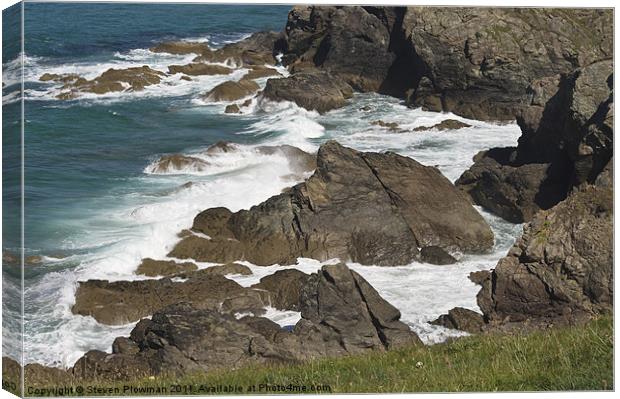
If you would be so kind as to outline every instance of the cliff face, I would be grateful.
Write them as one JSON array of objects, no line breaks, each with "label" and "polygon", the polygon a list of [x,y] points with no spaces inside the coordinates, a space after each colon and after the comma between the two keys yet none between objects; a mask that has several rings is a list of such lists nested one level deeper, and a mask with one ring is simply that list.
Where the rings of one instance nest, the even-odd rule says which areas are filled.
[{"label": "cliff face", "polygon": [[320,7],[296,6],[289,14],[286,30],[288,46],[285,61],[294,68],[316,67],[327,70],[343,78],[356,89],[362,91],[376,91],[405,98],[413,106],[420,106],[435,111],[450,111],[466,117],[481,119],[511,120],[530,99],[527,89],[533,80],[568,72],[612,56],[613,17],[611,10],[518,9],[399,7]]}]

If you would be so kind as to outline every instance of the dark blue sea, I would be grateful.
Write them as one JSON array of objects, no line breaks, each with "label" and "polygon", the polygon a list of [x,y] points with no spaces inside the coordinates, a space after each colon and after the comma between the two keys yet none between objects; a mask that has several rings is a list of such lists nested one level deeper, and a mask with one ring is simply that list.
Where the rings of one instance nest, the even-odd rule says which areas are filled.
[{"label": "dark blue sea", "polygon": [[[467,120],[472,127],[451,132],[393,133],[371,123],[379,119],[397,123],[404,128],[433,125],[446,118],[466,120],[450,114],[432,113],[406,107],[397,99],[375,94],[356,94],[348,106],[321,116],[290,103],[255,102],[240,115],[224,113],[225,103],[206,103],[199,96],[223,81],[240,78],[247,71],[241,68],[229,75],[203,76],[188,82],[172,75],[143,91],[84,95],[74,100],[58,100],[61,84],[38,81],[43,73],[76,73],[91,80],[108,69],[147,65],[165,72],[170,64],[188,64],[196,55],[175,55],[148,51],[158,42],[176,40],[203,42],[214,48],[238,41],[259,30],[283,30],[291,6],[153,4],[25,3],[24,54],[20,53],[17,18],[19,9],[4,11],[3,94],[3,252],[17,253],[20,246],[20,83],[22,62],[24,70],[24,129],[25,257],[36,257],[24,268],[25,302],[24,361],[67,367],[89,349],[109,350],[114,337],[128,334],[134,323],[110,327],[70,312],[78,282],[89,279],[130,280],[144,278],[133,273],[143,257],[163,259],[178,240],[177,232],[190,226],[196,213],[213,206],[225,206],[234,211],[255,205],[304,178],[293,176],[285,157],[257,153],[255,146],[289,144],[314,152],[323,141],[333,139],[362,150],[395,151],[437,167],[453,181],[472,163],[472,156],[482,149],[515,144],[520,132],[515,124],[501,125]],[[390,268],[352,265],[403,313],[403,319],[429,343],[442,341],[451,332],[425,323],[457,305],[476,309],[475,296],[477,289],[466,277],[470,271],[492,268],[517,235],[520,228],[485,214],[496,234],[496,251],[489,255],[464,257],[458,264],[439,269],[421,264]],[[4,266],[5,331],[3,354],[19,358],[19,269]],[[153,166],[159,157],[175,152],[209,160],[208,170],[187,169],[155,172]],[[238,144],[238,151],[214,157],[206,155],[205,148],[221,139]],[[234,277],[241,285],[250,285],[279,266],[254,267],[254,276]],[[269,310],[267,315],[284,326],[296,322],[299,314]],[[301,258],[297,268],[312,273],[321,263]],[[256,81],[263,87],[265,77]],[[285,76],[286,68],[277,68]]]}]

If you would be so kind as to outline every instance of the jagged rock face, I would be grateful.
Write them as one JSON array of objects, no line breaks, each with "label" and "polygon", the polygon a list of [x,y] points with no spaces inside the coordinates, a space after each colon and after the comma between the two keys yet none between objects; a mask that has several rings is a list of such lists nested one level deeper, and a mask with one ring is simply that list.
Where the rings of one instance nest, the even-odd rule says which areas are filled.
[{"label": "jagged rock face", "polygon": [[300,6],[295,6],[289,14],[286,28],[288,43],[288,61],[299,63],[308,62],[337,74],[358,91],[378,91],[396,57],[389,49],[391,31],[381,18],[371,13],[364,7]]},{"label": "jagged rock face", "polygon": [[188,303],[177,303],[156,311],[151,319],[142,319],[127,338],[121,336],[114,341],[112,354],[91,350],[77,361],[71,372],[77,379],[124,380],[162,374],[177,375],[200,371],[204,372],[223,367],[229,368],[258,363],[289,363],[326,356],[335,356],[395,348],[400,346],[422,344],[416,334],[400,321],[400,312],[383,299],[363,278],[343,264],[323,266],[319,272],[293,283],[301,293],[298,300],[301,307],[302,319],[290,333],[273,322],[261,317],[245,316],[239,319],[212,309],[202,309]]},{"label": "jagged rock face", "polygon": [[491,321],[537,319],[571,318],[581,313],[591,314],[609,311],[613,305],[613,188],[587,185],[574,190],[568,198],[551,209],[537,213],[533,220],[525,226],[523,235],[487,278],[482,283],[482,288],[478,295],[478,303],[486,318]]},{"label": "jagged rock face", "polygon": [[336,354],[357,353],[369,350],[382,350],[414,343],[420,343],[419,338],[403,323],[399,321],[400,313],[397,309],[380,297],[376,290],[359,275],[342,264],[325,266],[316,274],[312,274],[307,284],[303,286],[301,296],[301,309],[302,319],[296,326],[294,332],[303,338],[305,343],[311,346],[318,346],[317,350],[327,356]]},{"label": "jagged rock face", "polygon": [[361,153],[330,141],[320,147],[317,157],[317,170],[307,181],[250,209],[232,213],[223,207],[205,210],[195,218],[193,229],[209,236],[211,240],[195,236],[184,238],[173,250],[169,256],[180,258],[190,258],[200,261],[228,262],[243,258],[257,265],[291,264],[300,256],[314,258],[322,261],[334,258],[366,264],[387,265],[405,265],[418,258],[418,247],[439,246],[447,250],[458,250],[464,252],[480,252],[490,249],[493,244],[493,235],[488,225],[467,200],[436,168],[424,166],[411,159],[395,154]]},{"label": "jagged rock face", "polygon": [[[613,53],[612,44],[612,13],[608,10],[517,9],[513,8],[448,8],[408,7],[402,24],[405,34],[426,68],[423,75],[428,77],[433,89],[431,93],[420,96],[413,96],[410,100],[414,105],[427,106],[432,110],[450,111],[473,119],[513,119],[515,112],[527,99],[526,89],[533,80],[547,76],[569,72],[576,68],[610,57]],[[435,97],[440,99],[441,109],[431,106],[436,103]]]},{"label": "jagged rock face", "polygon": [[312,73],[298,73],[286,78],[276,79],[269,79],[263,92],[263,96],[269,100],[278,101],[289,101],[294,102],[301,107],[323,113],[333,109],[343,107],[347,102],[346,100],[352,96],[353,92],[351,87],[340,79],[330,73],[322,72],[314,72]]},{"label": "jagged rock face", "polygon": [[602,61],[588,66],[563,77],[554,76],[533,82],[530,87],[531,103],[521,111],[517,120],[523,132],[517,148],[496,148],[476,157],[474,165],[461,176],[455,184],[470,194],[474,202],[512,222],[529,221],[538,210],[550,208],[565,198],[571,187],[593,182],[612,156],[613,150],[613,90],[611,86],[613,67],[611,61]]},{"label": "jagged rock face", "polygon": [[586,182],[592,182],[611,158],[613,151],[613,60],[608,60],[589,65],[562,77],[556,76],[532,83],[530,90],[532,97],[531,104],[516,118],[524,134],[519,140],[517,162],[524,163],[545,161],[547,162],[566,159],[572,163],[571,183],[576,185]]},{"label": "jagged rock face", "polygon": [[526,89],[533,80],[570,71],[612,57],[613,17],[611,10],[521,9],[507,8],[360,7],[295,6],[289,14],[286,30],[288,49],[285,59],[292,67],[313,65],[340,76],[359,91],[374,91],[406,98],[412,106],[420,106],[433,111],[449,111],[472,119],[510,120],[529,99]]}]

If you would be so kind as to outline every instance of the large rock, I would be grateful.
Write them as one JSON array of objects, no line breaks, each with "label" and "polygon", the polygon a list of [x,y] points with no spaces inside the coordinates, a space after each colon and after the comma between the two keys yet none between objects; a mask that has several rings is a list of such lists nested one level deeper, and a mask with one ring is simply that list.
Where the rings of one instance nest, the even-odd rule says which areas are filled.
[{"label": "large rock", "polygon": [[[397,56],[389,47],[391,40],[391,25],[380,15],[375,15],[370,7],[299,6],[293,7],[289,14],[286,29],[288,44],[288,51],[285,58],[292,67],[309,62],[320,68],[331,71],[341,77],[358,91],[379,91]],[[383,7],[381,12],[394,14],[390,7]]]},{"label": "large rock", "polygon": [[610,159],[613,152],[613,89],[611,85],[613,69],[612,61],[600,61],[565,76],[555,76],[533,82],[530,88],[531,102],[519,114],[517,120],[523,132],[517,148],[497,148],[476,156],[474,165],[457,180],[456,184],[470,194],[474,202],[513,222],[529,221],[539,209],[548,209],[565,198],[571,188],[586,183],[593,183]]},{"label": "large rock", "polygon": [[[222,276],[206,271],[198,271],[190,274],[186,274],[187,280],[183,282],[176,282],[168,278],[156,280],[123,281],[111,282],[99,280],[90,280],[80,283],[76,293],[75,304],[72,308],[72,313],[87,316],[91,316],[101,323],[113,325],[125,324],[136,321],[152,314],[156,311],[169,305],[181,302],[193,303],[197,308],[219,309],[221,304],[228,299],[232,299],[245,296],[251,296],[255,299],[254,308],[264,308],[259,295]],[[233,313],[239,310],[229,306],[229,311]]]},{"label": "large rock", "polygon": [[370,350],[383,350],[408,345],[421,343],[416,334],[412,332],[408,326],[400,321],[400,312],[382,298],[366,280],[343,264],[323,266],[320,271],[312,275],[307,283],[303,286],[301,296],[301,310],[302,320],[295,326],[294,333],[303,338],[305,344],[326,356],[330,356],[364,352]]},{"label": "large rock", "polygon": [[574,190],[566,199],[551,209],[537,213],[531,222],[525,226],[523,235],[514,246],[482,283],[482,288],[478,295],[478,303],[487,320],[497,323],[506,320],[519,322],[528,319],[571,319],[582,314],[593,314],[611,311],[613,304],[613,192],[611,187],[586,186]]},{"label": "large rock", "polygon": [[97,351],[89,351],[73,367],[73,374],[83,376],[85,380],[123,380],[158,375],[178,375],[222,369],[231,369],[253,364],[272,363],[291,363],[321,357],[381,351],[406,345],[420,345],[420,339],[405,324],[399,321],[400,313],[388,303],[358,274],[341,264],[323,267],[317,274],[312,275],[303,287],[300,299],[302,319],[292,331],[286,331],[268,319],[250,316],[239,318],[210,309],[201,309],[188,303],[174,304],[154,313],[151,319],[142,319],[127,338],[116,338],[114,354]]},{"label": "large rock", "polygon": [[308,180],[250,209],[233,213],[224,208],[214,208],[204,211],[195,218],[193,230],[208,235],[211,240],[194,236],[184,238],[173,250],[169,256],[213,262],[228,262],[243,258],[257,265],[286,264],[294,263],[297,257],[309,257],[323,261],[334,258],[366,264],[385,265],[405,265],[418,258],[418,248],[435,245],[451,251],[472,252],[484,252],[493,246],[493,235],[489,227],[465,197],[436,168],[424,166],[409,158],[392,153],[361,153],[330,141],[320,147],[317,157],[317,169]]},{"label": "large rock", "polygon": [[332,71],[359,91],[374,91],[406,98],[411,106],[419,106],[435,111],[449,111],[469,118],[512,120],[516,112],[530,100],[526,89],[533,80],[570,71],[613,56],[613,13],[607,9],[537,9],[461,7],[375,7],[295,6],[289,14],[286,29],[288,48],[284,60],[294,69],[299,65]]},{"label": "large rock", "polygon": [[290,101],[295,103],[299,106],[311,110],[315,110],[321,113],[346,105],[346,100],[352,96],[352,88],[340,79],[329,73],[325,72],[314,72],[312,73],[298,73],[286,78],[272,79],[268,80],[263,93],[264,98],[276,101]]},{"label": "large rock", "polygon": [[[432,89],[422,95],[415,93],[409,100],[413,105],[426,107],[434,111],[444,110],[475,119],[506,119],[511,120],[522,104],[527,103],[529,97],[526,90],[533,80],[569,71],[609,57],[613,54],[612,46],[611,13],[607,10],[585,9],[565,10],[561,9],[471,8],[446,8],[410,7],[405,14],[402,25],[406,38],[412,45],[424,68],[422,75],[428,77]],[[437,108],[435,98],[439,98],[441,108]]]},{"label": "large rock", "polygon": [[226,81],[216,86],[204,95],[202,96],[206,101],[219,102],[230,102],[239,100],[249,96],[259,90],[258,84],[252,80],[246,79],[242,79],[238,81]]}]

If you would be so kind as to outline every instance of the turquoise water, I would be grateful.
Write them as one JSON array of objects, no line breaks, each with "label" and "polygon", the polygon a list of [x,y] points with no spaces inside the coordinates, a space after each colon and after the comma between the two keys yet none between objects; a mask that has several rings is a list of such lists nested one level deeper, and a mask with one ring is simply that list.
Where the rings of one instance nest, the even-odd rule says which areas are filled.
[{"label": "turquoise water", "polygon": [[[128,333],[134,325],[104,326],[90,318],[70,314],[77,282],[92,278],[116,280],[141,278],[132,273],[143,257],[164,258],[177,240],[176,233],[189,226],[196,213],[211,206],[226,206],[235,211],[255,205],[293,183],[286,158],[256,154],[255,147],[260,144],[290,144],[312,151],[330,137],[358,149],[378,151],[394,150],[440,168],[453,181],[471,164],[471,157],[482,148],[514,144],[519,134],[517,126],[468,121],[473,127],[452,132],[431,132],[423,134],[392,134],[370,123],[375,120],[397,121],[402,127],[428,126],[452,116],[405,108],[397,99],[371,94],[357,94],[347,107],[320,116],[291,104],[262,102],[242,115],[223,114],[225,104],[206,104],[197,97],[225,79],[238,79],[243,72],[224,77],[207,77],[188,82],[171,78],[140,93],[121,93],[62,101],[54,98],[61,88],[37,80],[44,73],[77,73],[91,78],[111,67],[149,66],[165,71],[170,64],[188,63],[193,57],[150,53],[147,49],[155,43],[168,40],[202,41],[215,48],[261,30],[282,30],[289,6],[164,5],[146,4],[25,4],[25,34],[25,256],[42,255],[43,262],[25,268],[25,360],[69,367],[87,349],[108,350],[114,337]],[[469,271],[491,268],[512,242],[519,228],[485,214],[496,232],[497,244],[493,254],[465,258],[451,269],[438,269],[419,264],[389,270],[359,266],[360,272],[390,301],[402,310],[404,319],[428,342],[440,341],[448,333],[437,327],[428,327],[424,322],[455,306],[475,307],[475,287],[465,279]],[[19,230],[19,176],[19,135],[11,119],[19,116],[18,88],[19,68],[18,47],[3,53],[3,78],[4,130],[16,133],[3,136],[4,250],[15,251],[19,246],[18,235],[5,233]],[[202,172],[187,170],[164,174],[149,173],[149,165],[163,154],[180,153],[203,157],[205,148],[221,139],[241,144],[237,153],[210,159],[213,168]],[[319,263],[301,259],[299,267],[308,272],[320,267]],[[14,355],[16,347],[6,340],[2,351]],[[16,285],[15,277],[7,270],[4,277]],[[4,296],[15,313],[15,298],[8,297]],[[432,301],[441,292],[444,299]]]}]

